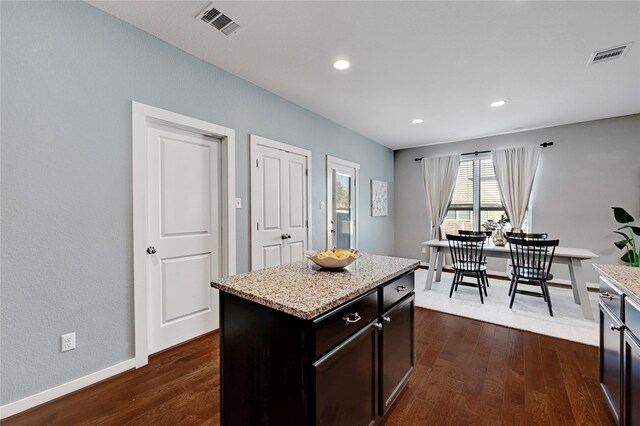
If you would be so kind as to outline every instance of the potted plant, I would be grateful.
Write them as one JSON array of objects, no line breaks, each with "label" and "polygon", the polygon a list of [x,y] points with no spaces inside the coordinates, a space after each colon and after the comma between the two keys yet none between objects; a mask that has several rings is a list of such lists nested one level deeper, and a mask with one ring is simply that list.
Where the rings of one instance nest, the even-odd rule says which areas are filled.
[{"label": "potted plant", "polygon": [[619,249],[626,251],[621,258],[622,261],[628,263],[633,267],[640,267],[640,248],[636,242],[634,234],[640,236],[640,227],[631,225],[635,220],[623,207],[612,207],[615,219],[618,223],[623,225],[613,232],[623,237],[623,239],[614,243]]},{"label": "potted plant", "polygon": [[506,242],[503,230],[506,225],[510,223],[508,217],[503,213],[498,221],[489,220],[482,225],[488,231],[495,231],[492,239],[495,246],[504,246]]}]

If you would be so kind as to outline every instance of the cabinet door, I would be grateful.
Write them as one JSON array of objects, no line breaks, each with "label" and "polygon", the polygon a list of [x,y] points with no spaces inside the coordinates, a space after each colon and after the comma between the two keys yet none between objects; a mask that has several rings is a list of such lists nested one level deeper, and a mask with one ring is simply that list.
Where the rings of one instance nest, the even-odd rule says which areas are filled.
[{"label": "cabinet door", "polygon": [[316,399],[315,426],[362,426],[371,425],[376,422],[378,351],[377,329],[374,322],[361,330],[321,358],[313,364],[313,374],[315,382],[315,393]]},{"label": "cabinet door", "polygon": [[413,369],[415,364],[414,331],[414,304],[415,296],[412,295],[401,302],[382,315],[383,329],[381,335],[381,406],[381,416],[386,412],[396,399]]},{"label": "cabinet door", "polygon": [[640,424],[640,344],[633,334],[626,332],[624,334],[624,393],[625,397],[624,410],[624,425],[636,425]]},{"label": "cabinet door", "polygon": [[621,324],[607,309],[600,304],[600,345],[599,349],[600,369],[600,383],[612,411],[618,423],[620,422],[621,404],[622,356],[621,352],[623,337],[621,330]]}]

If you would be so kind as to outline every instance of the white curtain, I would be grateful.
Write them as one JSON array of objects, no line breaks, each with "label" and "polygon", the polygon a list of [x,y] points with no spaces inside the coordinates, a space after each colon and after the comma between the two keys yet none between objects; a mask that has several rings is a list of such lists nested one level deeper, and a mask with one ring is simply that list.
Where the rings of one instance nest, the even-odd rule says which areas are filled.
[{"label": "white curtain", "polygon": [[431,238],[438,239],[442,237],[440,228],[445,218],[454,190],[460,164],[460,155],[453,155],[444,157],[424,158],[421,160],[423,181],[426,194],[426,200],[427,208],[430,213],[432,225],[432,232]]},{"label": "white curtain", "polygon": [[503,206],[510,221],[513,230],[518,231],[522,229],[537,167],[540,154],[540,146],[511,148],[492,151],[492,159],[497,182]]}]

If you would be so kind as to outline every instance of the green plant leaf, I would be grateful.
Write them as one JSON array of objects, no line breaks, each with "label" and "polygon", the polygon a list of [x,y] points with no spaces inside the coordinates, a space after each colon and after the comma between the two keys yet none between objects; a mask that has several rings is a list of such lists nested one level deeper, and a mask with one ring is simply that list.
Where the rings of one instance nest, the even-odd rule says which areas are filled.
[{"label": "green plant leaf", "polygon": [[617,222],[622,224],[634,222],[634,218],[628,213],[627,213],[625,209],[621,207],[611,207],[614,211],[614,215],[615,219]]},{"label": "green plant leaf", "polygon": [[633,262],[633,256],[630,254],[632,253],[631,251],[627,251],[620,259],[624,262],[631,263]]},{"label": "green plant leaf", "polygon": [[622,232],[618,231],[612,231],[615,233],[619,235],[628,240],[630,240],[630,239],[629,235],[626,234]]},{"label": "green plant leaf", "polygon": [[627,240],[623,240],[613,243],[620,249],[624,249],[629,242],[632,241],[629,239],[625,239]]},{"label": "green plant leaf", "polygon": [[640,226],[631,226],[631,228],[634,234],[640,236]]}]

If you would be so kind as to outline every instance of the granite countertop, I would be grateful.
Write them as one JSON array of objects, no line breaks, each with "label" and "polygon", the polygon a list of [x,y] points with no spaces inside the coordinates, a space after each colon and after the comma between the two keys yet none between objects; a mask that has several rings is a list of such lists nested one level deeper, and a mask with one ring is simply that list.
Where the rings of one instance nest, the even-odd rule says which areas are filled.
[{"label": "granite countertop", "polygon": [[633,298],[638,303],[640,303],[640,268],[636,268],[620,265],[595,264],[592,266],[602,275],[606,277],[617,287],[626,294]]},{"label": "granite countertop", "polygon": [[419,264],[418,260],[367,254],[363,254],[358,260],[342,270],[331,271],[322,269],[307,259],[286,265],[236,275],[220,281],[211,283],[212,287],[283,312],[308,320],[346,302],[391,279],[416,268]]}]

